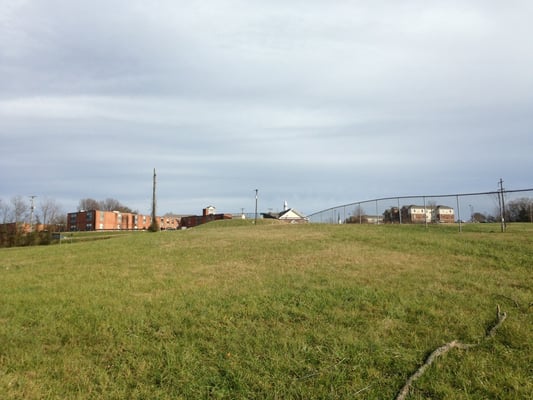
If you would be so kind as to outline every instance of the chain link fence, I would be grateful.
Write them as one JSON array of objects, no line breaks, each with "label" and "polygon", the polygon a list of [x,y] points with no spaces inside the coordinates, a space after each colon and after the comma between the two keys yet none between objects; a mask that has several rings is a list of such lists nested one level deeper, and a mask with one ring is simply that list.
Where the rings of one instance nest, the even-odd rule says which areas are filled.
[{"label": "chain link fence", "polygon": [[513,222],[533,222],[533,189],[503,190],[487,192],[438,195],[403,196],[382,198],[351,203],[330,208],[308,215],[310,222],[317,223],[342,224],[347,223],[364,224],[374,224],[395,223],[399,224],[416,223],[428,224],[433,223],[458,223],[459,225],[469,223],[500,223],[504,229],[506,223]]}]

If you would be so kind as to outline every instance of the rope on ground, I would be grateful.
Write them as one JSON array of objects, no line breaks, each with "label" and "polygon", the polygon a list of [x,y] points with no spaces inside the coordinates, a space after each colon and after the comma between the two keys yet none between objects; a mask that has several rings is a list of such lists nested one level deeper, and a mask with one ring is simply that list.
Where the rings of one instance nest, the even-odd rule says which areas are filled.
[{"label": "rope on ground", "polygon": [[[434,361],[438,357],[446,353],[454,348],[465,349],[469,349],[477,346],[480,344],[465,344],[455,340],[435,349],[428,357],[422,366],[413,374],[409,378],[406,383],[400,391],[395,399],[396,400],[404,400],[408,395],[412,385],[417,379],[421,377],[426,370]],[[507,313],[501,312],[499,304],[497,307],[496,322],[486,333],[485,340],[494,336],[497,330],[505,320],[507,317]]]}]

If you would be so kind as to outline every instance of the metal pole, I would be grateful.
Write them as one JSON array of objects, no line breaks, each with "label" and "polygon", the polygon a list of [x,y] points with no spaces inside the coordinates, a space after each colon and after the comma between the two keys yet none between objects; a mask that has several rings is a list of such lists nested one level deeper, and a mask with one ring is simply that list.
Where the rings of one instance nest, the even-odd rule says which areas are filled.
[{"label": "metal pole", "polygon": [[156,201],[156,170],[154,167],[153,172],[153,186],[152,207],[152,223],[151,223],[153,231],[154,231],[159,228],[159,226],[156,215],[157,214],[156,207],[157,206]]},{"label": "metal pole", "polygon": [[425,228],[429,227],[428,226],[427,219],[426,204],[426,200],[424,195],[423,199],[424,207],[424,211],[423,209],[424,214]]},{"label": "metal pole", "polygon": [[499,197],[500,201],[501,219],[501,232],[504,232],[506,227],[505,226],[505,213],[504,194],[503,181],[500,177],[499,185],[500,185]]},{"label": "metal pole", "polygon": [[402,223],[402,218],[400,206],[400,198],[397,199],[398,203],[398,207],[399,221],[400,226]]},{"label": "metal pole", "polygon": [[504,232],[506,229],[506,225],[505,214],[506,216],[505,209],[505,200],[504,195],[503,180],[501,180],[501,185],[502,185],[501,189],[502,193],[502,219]]},{"label": "metal pole", "polygon": [[459,197],[457,194],[456,198],[457,208],[458,217],[457,215],[459,226],[459,232],[462,232],[462,222],[460,216],[460,208],[459,201]]},{"label": "metal pole", "polygon": [[255,189],[255,215],[254,224],[257,224],[258,212],[258,189]]}]

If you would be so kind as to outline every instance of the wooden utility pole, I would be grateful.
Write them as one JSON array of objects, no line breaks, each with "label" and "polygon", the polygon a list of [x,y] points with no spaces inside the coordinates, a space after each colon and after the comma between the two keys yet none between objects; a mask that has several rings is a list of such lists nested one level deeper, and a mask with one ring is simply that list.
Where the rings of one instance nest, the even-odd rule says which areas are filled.
[{"label": "wooden utility pole", "polygon": [[156,170],[154,167],[153,174],[153,186],[152,207],[152,212],[151,219],[152,217],[151,226],[151,230],[155,232],[159,230],[159,225],[157,220],[156,211]]}]

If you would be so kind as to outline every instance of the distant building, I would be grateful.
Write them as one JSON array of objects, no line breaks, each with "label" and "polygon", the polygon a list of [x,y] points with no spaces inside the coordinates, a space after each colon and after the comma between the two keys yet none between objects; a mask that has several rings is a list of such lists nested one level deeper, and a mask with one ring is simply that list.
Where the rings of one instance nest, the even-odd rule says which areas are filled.
[{"label": "distant building", "polygon": [[288,208],[279,214],[278,219],[282,221],[293,223],[304,223],[308,222],[308,219],[302,214],[293,208]]},{"label": "distant building", "polygon": [[218,220],[232,219],[233,218],[231,214],[217,214],[215,206],[209,206],[204,208],[201,216],[197,215],[187,216],[181,217],[180,228],[190,228],[213,221]]},{"label": "distant building", "polygon": [[433,222],[444,223],[455,223],[454,209],[450,207],[441,205],[438,205],[434,210],[434,212],[432,216],[433,220]]},{"label": "distant building", "polygon": [[432,212],[430,207],[427,207],[415,205],[406,206],[402,207],[402,222],[407,223],[422,223],[431,222],[432,216]]},{"label": "distant building", "polygon": [[383,216],[381,215],[365,215],[366,219],[366,223],[371,224],[379,224],[383,223]]},{"label": "distant building", "polygon": [[453,223],[455,220],[454,209],[450,207],[442,205],[430,206],[411,205],[402,207],[401,212],[402,222],[407,223]]},{"label": "distant building", "polygon": [[0,232],[10,234],[21,233],[25,234],[33,232],[39,232],[44,231],[50,228],[53,230],[59,230],[59,226],[55,225],[48,225],[46,226],[42,224],[33,224],[33,226],[27,223],[17,223],[13,222],[9,223],[0,224]]},{"label": "distant building", "polygon": [[293,223],[308,223],[308,218],[293,208],[289,208],[286,201],[284,203],[284,211],[277,213],[272,212],[266,213],[262,213],[263,218],[270,219],[275,219],[286,222]]},{"label": "distant building", "polygon": [[203,215],[215,215],[216,213],[216,207],[212,206],[208,206],[203,209]]},{"label": "distant building", "polygon": [[[67,226],[69,231],[88,231],[111,230],[144,230],[149,229],[152,221],[151,216],[131,213],[124,213],[116,211],[86,210],[67,214]],[[170,229],[177,229],[179,226],[179,218],[175,217],[168,217],[157,217],[159,225],[161,230]]]},{"label": "distant building", "polygon": [[179,228],[180,226],[181,221],[181,217],[177,215],[164,215],[166,216],[159,217],[159,226],[161,230],[174,230]]}]

